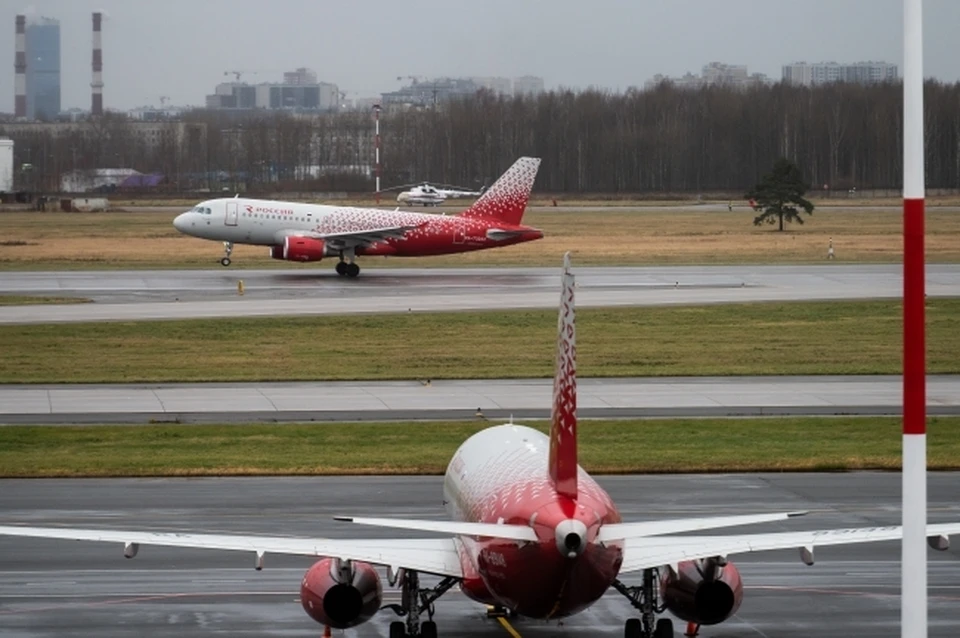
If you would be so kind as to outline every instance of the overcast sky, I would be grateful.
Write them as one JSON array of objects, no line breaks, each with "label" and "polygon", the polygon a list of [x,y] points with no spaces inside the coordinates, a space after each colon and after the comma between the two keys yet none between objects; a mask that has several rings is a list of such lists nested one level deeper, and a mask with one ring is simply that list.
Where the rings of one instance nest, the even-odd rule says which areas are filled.
[{"label": "overcast sky", "polygon": [[[200,105],[228,70],[259,71],[243,78],[251,82],[280,81],[283,71],[303,66],[315,69],[320,80],[335,83],[350,96],[371,96],[401,87],[398,76],[538,75],[544,78],[547,88],[595,86],[618,90],[641,85],[656,73],[673,76],[698,72],[709,61],[748,65],[748,72],[763,72],[779,80],[782,65],[796,60],[849,62],[884,59],[902,66],[902,0],[394,0],[22,0],[4,0],[0,6],[0,81],[0,112],[13,110],[14,15],[23,12],[57,18],[61,23],[62,108],[90,107],[91,45],[91,11],[102,10],[108,15],[103,27],[105,107],[125,109],[160,102],[160,96],[169,96],[171,104]],[[960,0],[924,0],[924,74],[949,82],[960,81]]]}]

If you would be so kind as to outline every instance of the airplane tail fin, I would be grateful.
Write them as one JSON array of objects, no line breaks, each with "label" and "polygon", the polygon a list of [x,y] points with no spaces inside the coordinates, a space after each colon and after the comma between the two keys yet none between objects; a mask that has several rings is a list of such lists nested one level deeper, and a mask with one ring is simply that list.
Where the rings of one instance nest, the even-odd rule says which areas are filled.
[{"label": "airplane tail fin", "polygon": [[577,481],[578,469],[577,446],[575,317],[574,294],[574,276],[570,271],[570,256],[567,252],[564,257],[561,298],[558,321],[558,335],[551,421],[549,464],[550,477],[558,493],[572,499],[577,497],[578,490]]},{"label": "airplane tail fin", "polygon": [[484,190],[481,196],[462,215],[468,217],[493,218],[512,225],[520,225],[541,161],[539,158],[521,157],[488,189]]}]

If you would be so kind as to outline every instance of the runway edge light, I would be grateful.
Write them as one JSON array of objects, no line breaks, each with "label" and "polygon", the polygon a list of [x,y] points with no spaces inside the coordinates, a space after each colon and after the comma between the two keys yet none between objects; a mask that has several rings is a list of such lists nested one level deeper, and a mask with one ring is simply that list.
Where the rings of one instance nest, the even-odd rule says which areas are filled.
[{"label": "runway edge light", "polygon": [[904,106],[903,175],[904,218],[903,297],[903,429],[901,585],[901,634],[903,638],[926,638],[928,634],[926,536],[927,507],[926,476],[924,265],[924,137],[923,114],[922,13],[922,0],[904,0],[904,58],[903,99]]}]

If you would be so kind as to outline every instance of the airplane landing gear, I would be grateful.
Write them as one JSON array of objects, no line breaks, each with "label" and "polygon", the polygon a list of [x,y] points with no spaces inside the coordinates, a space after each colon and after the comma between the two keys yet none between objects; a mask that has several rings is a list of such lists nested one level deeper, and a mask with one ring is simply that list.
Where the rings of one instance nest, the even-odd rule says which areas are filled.
[{"label": "airplane landing gear", "polygon": [[[360,271],[360,267],[354,263],[354,254],[352,250],[345,254],[341,252],[340,259],[335,268],[336,271],[339,276],[346,276],[352,278],[358,277]],[[346,257],[348,261],[344,261]]]},{"label": "airplane landing gear", "polygon": [[[451,577],[445,578],[432,589],[420,589],[419,584],[419,577],[416,571],[404,571],[402,578],[401,604],[389,606],[400,616],[406,616],[405,621],[393,621],[389,627],[389,638],[406,638],[410,637],[431,638],[438,638],[436,623],[433,621],[434,607],[433,603],[457,583],[458,579]],[[425,612],[428,616],[428,620],[421,622],[419,617]]]},{"label": "airplane landing gear", "polygon": [[224,257],[220,260],[221,266],[227,267],[232,263],[230,258],[234,246],[232,242],[223,242],[224,248]]},{"label": "airplane landing gear", "polygon": [[660,604],[656,583],[658,579],[658,569],[646,569],[643,573],[643,580],[640,587],[628,587],[618,580],[614,581],[613,585],[616,590],[627,598],[632,606],[641,612],[641,618],[629,618],[625,623],[624,638],[674,638],[673,621],[666,618],[656,619],[656,615],[664,611],[664,607]]}]

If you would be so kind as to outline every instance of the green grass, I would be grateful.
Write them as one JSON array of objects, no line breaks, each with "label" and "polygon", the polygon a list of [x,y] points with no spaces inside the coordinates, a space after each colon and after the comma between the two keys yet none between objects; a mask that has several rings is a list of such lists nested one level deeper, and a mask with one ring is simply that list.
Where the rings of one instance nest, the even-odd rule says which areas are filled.
[{"label": "green grass", "polygon": [[[373,474],[441,474],[456,448],[470,435],[489,425],[482,422],[415,422],[269,425],[11,426],[0,428],[0,477],[25,477]],[[900,468],[901,422],[899,418],[832,417],[583,421],[580,425],[580,462],[589,471],[600,473],[783,471],[895,470]],[[931,469],[960,469],[960,417],[929,419],[928,464]],[[544,431],[547,425],[540,421],[533,426]]]},{"label": "green grass", "polygon": [[[553,375],[556,310],[405,314],[339,317],[273,318],[0,326],[0,383],[426,379],[548,377]],[[901,372],[902,319],[899,300],[846,302],[757,303],[690,307],[587,309],[578,310],[578,368],[580,375],[599,377],[694,375],[891,374]],[[960,299],[930,299],[927,304],[928,371],[932,373],[960,373]]]},{"label": "green grass", "polygon": [[0,306],[38,305],[55,304],[68,304],[87,303],[93,301],[87,298],[73,297],[30,296],[18,295],[0,295]]}]

